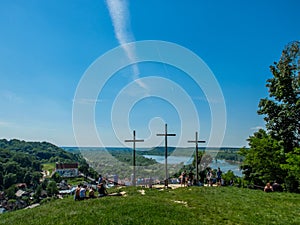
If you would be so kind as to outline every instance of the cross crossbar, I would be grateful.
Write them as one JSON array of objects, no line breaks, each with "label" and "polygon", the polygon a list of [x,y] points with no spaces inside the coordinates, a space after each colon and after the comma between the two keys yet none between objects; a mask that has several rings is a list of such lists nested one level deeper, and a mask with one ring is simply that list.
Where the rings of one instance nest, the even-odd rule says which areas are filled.
[{"label": "cross crossbar", "polygon": [[176,136],[176,134],[155,134],[158,136]]},{"label": "cross crossbar", "polygon": [[144,140],[125,140],[125,142],[144,142]]},{"label": "cross crossbar", "polygon": [[[206,143],[206,141],[197,141],[197,143]],[[188,141],[188,143],[196,143],[196,141]]]}]

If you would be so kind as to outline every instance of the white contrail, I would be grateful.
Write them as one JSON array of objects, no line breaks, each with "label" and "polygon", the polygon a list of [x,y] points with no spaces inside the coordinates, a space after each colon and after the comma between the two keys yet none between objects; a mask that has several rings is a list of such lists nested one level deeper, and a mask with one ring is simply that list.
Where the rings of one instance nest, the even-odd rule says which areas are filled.
[{"label": "white contrail", "polygon": [[[123,48],[126,53],[128,58],[132,62],[135,60],[136,56],[135,52],[134,45],[129,46],[124,44],[134,41],[134,37],[131,31],[130,22],[130,16],[128,8],[128,2],[125,0],[106,0],[106,2],[112,21],[114,29],[115,35],[119,43]],[[133,63],[133,78],[136,79],[138,78],[139,70],[137,65]],[[141,87],[146,88],[145,84],[138,80],[137,82]]]}]

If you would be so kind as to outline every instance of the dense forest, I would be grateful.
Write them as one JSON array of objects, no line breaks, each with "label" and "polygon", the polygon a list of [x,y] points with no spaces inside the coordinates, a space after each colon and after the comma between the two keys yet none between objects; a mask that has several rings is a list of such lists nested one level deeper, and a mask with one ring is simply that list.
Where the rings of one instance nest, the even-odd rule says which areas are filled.
[{"label": "dense forest", "polygon": [[14,139],[12,140],[8,140],[2,139],[0,142],[0,190],[6,189],[13,185],[17,183],[25,183],[29,186],[34,186],[38,185],[42,176],[41,172],[43,163],[56,162],[82,162],[82,157],[78,154],[74,154],[67,152],[60,148],[52,144],[45,142],[27,142]]}]

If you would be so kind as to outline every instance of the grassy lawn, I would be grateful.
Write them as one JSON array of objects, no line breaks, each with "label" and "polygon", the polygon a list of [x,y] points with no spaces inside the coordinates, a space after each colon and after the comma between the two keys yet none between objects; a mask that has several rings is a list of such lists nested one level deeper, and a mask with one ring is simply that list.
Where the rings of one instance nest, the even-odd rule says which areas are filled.
[{"label": "grassy lawn", "polygon": [[43,164],[42,165],[42,169],[45,171],[49,171],[50,176],[55,169],[56,165],[55,163],[45,163]]},{"label": "grassy lawn", "polygon": [[181,188],[174,190],[145,189],[145,196],[138,191],[142,188],[124,187],[121,190],[126,192],[126,196],[118,197],[112,197],[112,196],[75,202],[71,197],[62,200],[58,200],[50,202],[33,209],[21,210],[0,215],[0,224],[30,224],[35,225],[44,224],[300,224],[300,195],[285,193],[265,193],[261,191],[228,187],[203,187]]}]

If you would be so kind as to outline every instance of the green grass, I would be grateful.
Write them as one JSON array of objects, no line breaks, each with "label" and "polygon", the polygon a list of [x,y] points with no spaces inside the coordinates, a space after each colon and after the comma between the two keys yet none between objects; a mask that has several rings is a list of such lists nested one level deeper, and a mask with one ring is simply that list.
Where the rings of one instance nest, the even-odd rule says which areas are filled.
[{"label": "green grass", "polygon": [[49,171],[49,172],[51,175],[54,170],[55,170],[56,164],[54,163],[45,163],[43,164],[42,165],[42,169],[45,171]]},{"label": "green grass", "polygon": [[64,179],[68,181],[66,182],[70,185],[76,186],[80,183],[84,183],[82,182],[86,180],[85,179],[84,177],[77,177],[75,178],[68,178]]},{"label": "green grass", "polygon": [[62,200],[58,200],[50,202],[33,209],[21,210],[0,215],[0,224],[29,224],[33,225],[60,224],[300,224],[300,195],[287,193],[265,193],[261,191],[228,187],[203,187],[181,188],[174,190],[145,189],[145,195],[141,195],[138,188],[127,187],[121,189],[127,193],[127,197],[106,197],[75,202],[71,197]]}]

